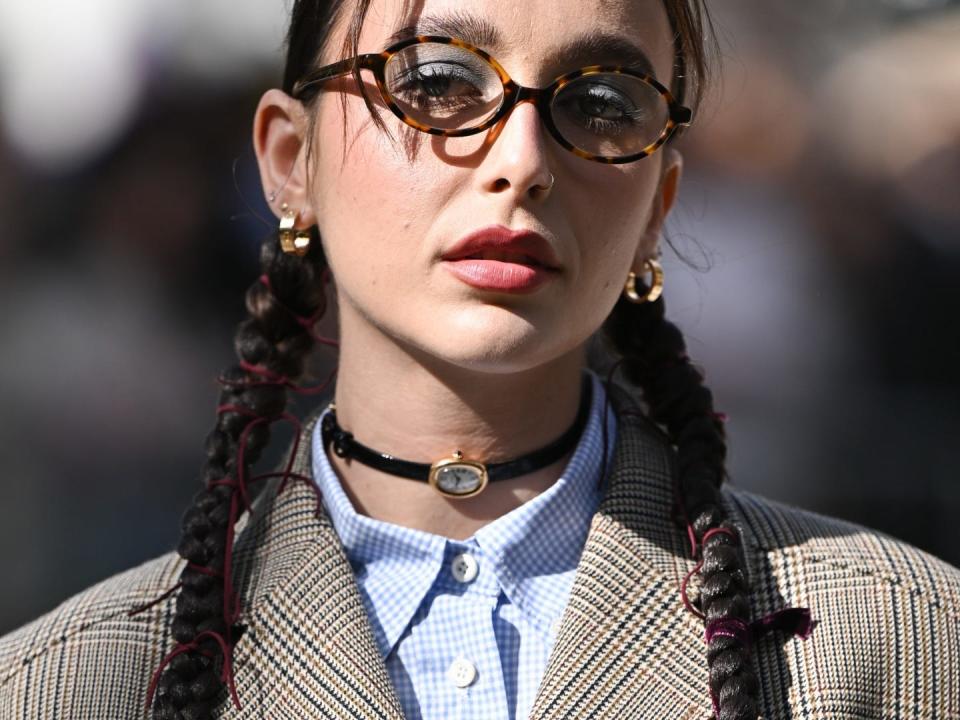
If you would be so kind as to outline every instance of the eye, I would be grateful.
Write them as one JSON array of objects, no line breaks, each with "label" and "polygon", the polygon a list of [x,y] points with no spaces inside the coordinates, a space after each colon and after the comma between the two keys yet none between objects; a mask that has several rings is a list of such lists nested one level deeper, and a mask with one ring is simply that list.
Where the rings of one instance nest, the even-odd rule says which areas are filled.
[{"label": "eye", "polygon": [[406,69],[396,77],[394,86],[390,88],[391,94],[404,102],[419,108],[431,109],[472,106],[483,100],[482,80],[467,68],[455,64],[434,62]]},{"label": "eye", "polygon": [[657,101],[648,86],[632,77],[610,76],[591,76],[572,82],[561,91],[554,103],[554,112],[562,114],[566,124],[598,134],[613,135],[627,132],[634,133],[637,128],[643,128],[650,124],[654,115],[651,105]]},{"label": "eye", "polygon": [[495,113],[503,99],[503,85],[495,69],[480,56],[468,49],[444,43],[423,42],[413,44],[400,50],[389,59],[384,69],[385,89],[399,110],[421,125],[444,130],[459,130],[481,124]]},{"label": "eye", "polygon": [[572,101],[576,103],[578,109],[587,119],[599,119],[617,122],[632,122],[636,120],[636,110],[630,98],[605,85],[594,84],[586,88],[581,92]]}]

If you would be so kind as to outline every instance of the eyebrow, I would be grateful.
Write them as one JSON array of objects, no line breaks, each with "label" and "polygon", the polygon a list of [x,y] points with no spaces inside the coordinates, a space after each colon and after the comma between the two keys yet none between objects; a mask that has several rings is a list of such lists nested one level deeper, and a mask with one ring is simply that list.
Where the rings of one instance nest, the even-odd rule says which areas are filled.
[{"label": "eyebrow", "polygon": [[[654,77],[653,66],[647,54],[636,44],[625,36],[598,31],[590,31],[575,38],[564,46],[548,53],[545,59],[548,63],[568,65],[580,67],[582,63],[599,64],[600,59],[613,59],[617,63]],[[461,11],[454,11],[446,14],[422,15],[414,23],[398,29],[387,38],[387,46],[420,35],[440,35],[458,38],[485,50],[500,50],[506,45],[498,28],[483,18]]]}]

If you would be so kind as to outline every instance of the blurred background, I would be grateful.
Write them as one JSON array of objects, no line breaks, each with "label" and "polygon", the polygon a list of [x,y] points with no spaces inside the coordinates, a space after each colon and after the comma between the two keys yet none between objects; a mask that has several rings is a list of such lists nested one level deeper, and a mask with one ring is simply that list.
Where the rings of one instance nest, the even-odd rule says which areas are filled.
[{"label": "blurred background", "polygon": [[[74,5],[46,0],[3,0],[0,7],[0,434],[0,544],[7,567],[0,597],[0,635],[99,580],[175,548],[181,514],[198,488],[204,437],[213,423],[218,371],[233,360],[232,330],[243,315],[243,291],[257,274],[257,247],[276,224],[264,201],[250,142],[252,115],[262,90],[279,85],[288,2],[93,0]],[[729,423],[732,482],[769,497],[879,528],[959,565],[960,450],[960,4],[946,0],[726,0],[712,4],[724,67],[695,126],[680,143],[686,159],[682,196],[670,224],[665,263],[668,313],[679,321]]]}]

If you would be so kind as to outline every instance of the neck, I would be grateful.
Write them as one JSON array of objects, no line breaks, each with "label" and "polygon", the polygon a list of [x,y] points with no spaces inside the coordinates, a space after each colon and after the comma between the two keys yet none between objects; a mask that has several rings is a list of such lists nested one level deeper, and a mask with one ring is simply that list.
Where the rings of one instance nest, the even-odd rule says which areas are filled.
[{"label": "neck", "polygon": [[[547,445],[565,432],[575,420],[580,400],[581,374],[585,359],[582,347],[548,364],[509,372],[487,372],[439,363],[373,332],[351,332],[342,334],[335,399],[339,424],[360,442],[380,452],[406,460],[429,464],[460,449],[466,457],[490,463],[514,459]],[[388,474],[328,452],[330,462],[358,514],[456,539],[467,538],[484,525],[545,491],[557,480],[573,451],[547,467],[526,475],[491,483],[477,497],[446,499],[425,483]]]}]

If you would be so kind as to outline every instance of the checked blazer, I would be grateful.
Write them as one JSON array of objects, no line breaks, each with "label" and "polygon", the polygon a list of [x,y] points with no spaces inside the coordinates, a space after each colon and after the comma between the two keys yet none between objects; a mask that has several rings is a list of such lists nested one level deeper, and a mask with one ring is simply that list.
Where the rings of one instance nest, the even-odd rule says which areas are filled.
[{"label": "checked blazer", "polygon": [[[960,720],[960,571],[919,550],[863,527],[788,507],[728,486],[722,492],[727,512],[742,532],[754,618],[790,606],[808,606],[818,623],[807,640],[773,634],[756,641],[753,653],[764,720],[809,719],[852,720]],[[614,459],[601,505],[594,516],[559,632],[530,716],[537,719],[704,720],[711,717],[703,623],[683,608],[678,585],[693,565],[684,534],[672,519],[674,452],[661,432],[642,416],[626,393],[613,386],[610,395],[619,419]],[[291,481],[280,495],[273,481],[241,520],[234,549],[235,581],[246,629],[234,648],[234,671],[241,711],[224,696],[219,718],[284,720],[403,717],[365,613],[354,575],[326,513],[307,484]],[[185,562],[173,551],[99,583],[0,640],[0,720],[122,720],[148,717],[144,707],[150,676],[173,644],[169,633],[175,605],[174,595],[131,617],[127,612],[156,598],[176,584]],[[302,431],[294,471],[309,476],[311,431],[318,412]]]}]

